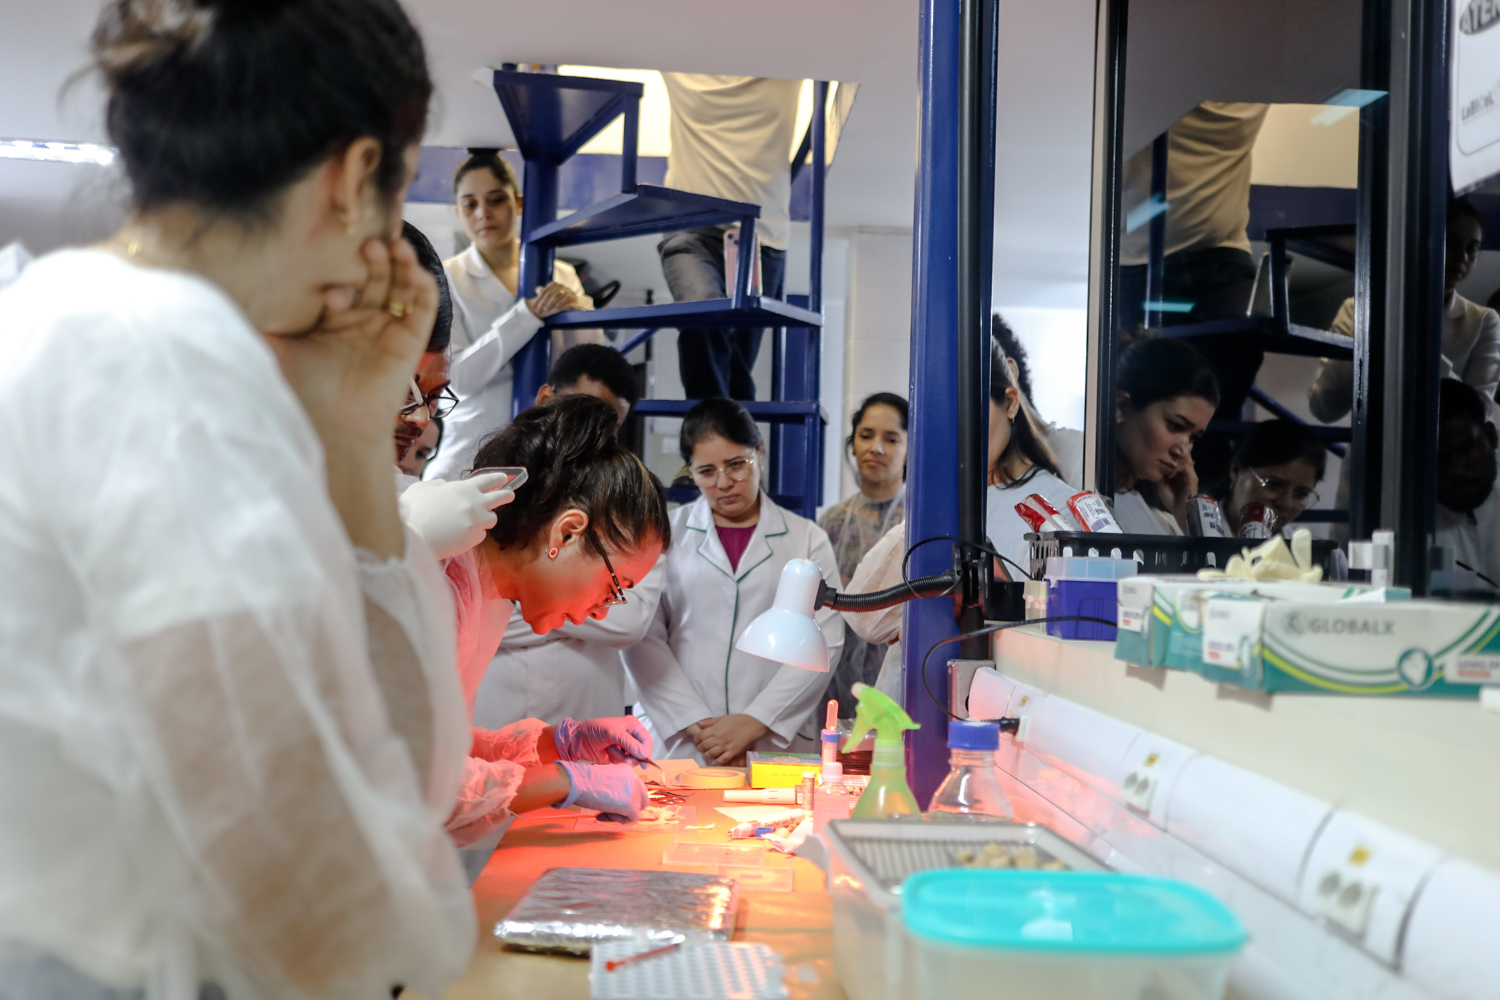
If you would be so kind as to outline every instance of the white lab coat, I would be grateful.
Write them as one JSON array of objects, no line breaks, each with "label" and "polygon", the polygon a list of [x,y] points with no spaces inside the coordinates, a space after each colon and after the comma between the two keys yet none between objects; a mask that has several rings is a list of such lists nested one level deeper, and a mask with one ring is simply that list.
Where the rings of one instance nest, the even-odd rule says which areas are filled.
[{"label": "white lab coat", "polygon": [[[814,522],[781,508],[762,492],[760,521],[736,568],[732,568],[715,527],[709,503],[703,498],[672,513],[673,544],[665,557],[665,574],[660,604],[645,638],[625,653],[625,661],[665,756],[697,755],[685,728],[705,718],[748,713],[772,730],[750,748],[767,752],[814,746],[818,724],[812,717],[827,683],[827,675],[769,661],[734,649],[734,643],[753,619],[771,607],[782,568],[792,558],[808,558],[818,563],[829,586],[839,587],[841,577],[827,533]],[[837,612],[824,608],[815,615],[829,646],[830,670],[835,669],[843,646],[843,623]]]},{"label": "white lab coat", "polygon": [[[458,479],[468,472],[481,441],[510,423],[514,376],[511,359],[543,326],[525,303],[526,295],[513,295],[495,275],[473,245],[444,263],[455,307],[450,349],[452,390],[460,402],[445,419],[442,447],[424,472],[425,479]],[[553,331],[553,356],[578,343],[604,343],[602,330]],[[584,290],[573,267],[562,260],[554,262],[553,279],[582,296]]]},{"label": "white lab coat", "polygon": [[664,559],[627,593],[627,604],[610,607],[605,619],[564,626],[545,635],[536,634],[515,609],[506,630],[504,642],[481,681],[474,707],[474,725],[495,730],[525,718],[538,718],[552,726],[567,718],[584,719],[622,715],[632,696],[620,652],[639,643],[656,616],[665,574]]}]

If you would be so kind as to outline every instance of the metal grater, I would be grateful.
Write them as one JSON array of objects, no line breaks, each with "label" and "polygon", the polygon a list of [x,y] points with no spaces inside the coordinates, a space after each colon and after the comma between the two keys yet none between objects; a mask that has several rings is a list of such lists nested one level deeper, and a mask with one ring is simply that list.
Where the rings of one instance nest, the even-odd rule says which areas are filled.
[{"label": "metal grater", "polygon": [[854,857],[888,890],[896,892],[907,878],[921,871],[958,867],[956,855],[964,849],[978,854],[988,843],[1003,843],[1010,847],[1029,846],[1036,851],[1039,863],[1060,859],[1070,870],[1099,871],[1104,866],[1049,830],[1033,824],[960,824],[914,823],[907,821],[838,821],[832,825],[833,833]]}]

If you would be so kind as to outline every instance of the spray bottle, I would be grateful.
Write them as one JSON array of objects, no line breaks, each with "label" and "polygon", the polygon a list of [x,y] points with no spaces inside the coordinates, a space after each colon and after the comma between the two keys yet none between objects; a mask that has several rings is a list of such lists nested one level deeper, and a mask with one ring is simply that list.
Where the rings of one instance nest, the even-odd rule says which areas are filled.
[{"label": "spray bottle", "polygon": [[845,753],[854,750],[872,728],[877,733],[868,785],[855,806],[852,814],[854,819],[882,819],[895,816],[920,816],[920,810],[906,780],[903,731],[920,729],[896,702],[869,685],[857,683],[851,689],[859,700],[853,729],[845,746]]}]

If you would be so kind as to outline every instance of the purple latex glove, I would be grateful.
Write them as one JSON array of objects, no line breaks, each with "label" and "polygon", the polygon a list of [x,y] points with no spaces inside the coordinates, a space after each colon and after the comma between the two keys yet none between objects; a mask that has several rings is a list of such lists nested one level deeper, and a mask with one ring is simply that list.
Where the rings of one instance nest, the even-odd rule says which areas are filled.
[{"label": "purple latex glove", "polygon": [[637,821],[649,802],[649,794],[638,773],[629,764],[614,764],[606,765],[561,761],[559,763],[568,773],[572,787],[562,806],[576,806],[599,811],[599,820],[624,823]]},{"label": "purple latex glove", "polygon": [[630,716],[580,720],[566,719],[556,727],[554,741],[559,756],[564,760],[619,764],[631,761],[646,761],[650,759],[652,744],[651,736],[640,721]]}]

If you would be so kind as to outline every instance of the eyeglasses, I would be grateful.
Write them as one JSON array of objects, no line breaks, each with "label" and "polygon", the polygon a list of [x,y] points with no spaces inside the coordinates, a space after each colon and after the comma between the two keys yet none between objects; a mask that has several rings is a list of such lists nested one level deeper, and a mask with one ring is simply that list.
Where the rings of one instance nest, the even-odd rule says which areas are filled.
[{"label": "eyeglasses", "polygon": [[410,385],[410,397],[408,403],[399,411],[401,417],[410,417],[419,407],[426,405],[431,418],[445,418],[459,402],[449,386],[445,386],[430,395],[423,395],[416,379],[412,379]]},{"label": "eyeglasses", "polygon": [[1254,477],[1264,491],[1274,496],[1289,497],[1292,504],[1304,509],[1317,503],[1320,499],[1319,491],[1310,487],[1297,486],[1279,477],[1264,477],[1253,469],[1249,469],[1250,474]]},{"label": "eyeglasses", "polygon": [[691,474],[695,482],[705,485],[710,485],[718,481],[721,475],[727,476],[732,482],[738,483],[746,481],[752,475],[757,460],[753,456],[730,459],[721,466],[707,465],[693,469]]},{"label": "eyeglasses", "polygon": [[611,593],[599,603],[598,607],[611,607],[627,603],[627,597],[612,566],[604,547],[594,532],[590,528],[589,537],[592,545],[601,557],[609,573],[612,586]]}]

